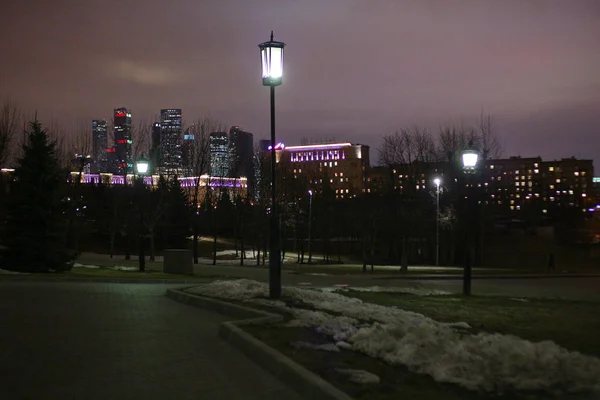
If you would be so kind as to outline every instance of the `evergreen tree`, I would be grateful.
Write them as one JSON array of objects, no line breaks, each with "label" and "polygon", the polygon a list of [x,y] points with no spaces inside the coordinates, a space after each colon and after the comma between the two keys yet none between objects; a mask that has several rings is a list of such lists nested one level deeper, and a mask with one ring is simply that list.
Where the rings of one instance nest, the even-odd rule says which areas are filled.
[{"label": "evergreen tree", "polygon": [[6,264],[3,268],[27,272],[42,271],[60,271],[69,269],[75,254],[67,248],[66,237],[66,205],[69,199],[65,197],[66,175],[61,169],[56,154],[56,142],[49,140],[47,132],[37,120],[30,123],[30,129],[27,133],[27,143],[22,146],[23,156],[18,162],[13,182],[8,197],[8,205],[5,238],[6,248]]},{"label": "evergreen tree", "polygon": [[179,180],[175,178],[167,185],[167,192],[166,211],[165,215],[166,219],[167,246],[181,249],[186,247],[186,240],[190,233],[191,210],[185,193],[180,185]]}]

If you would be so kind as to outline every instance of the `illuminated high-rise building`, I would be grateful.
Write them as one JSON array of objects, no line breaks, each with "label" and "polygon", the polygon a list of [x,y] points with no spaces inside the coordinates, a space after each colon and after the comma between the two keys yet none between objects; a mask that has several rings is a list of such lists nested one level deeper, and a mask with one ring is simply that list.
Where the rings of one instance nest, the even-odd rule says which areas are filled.
[{"label": "illuminated high-rise building", "polygon": [[150,150],[150,163],[151,163],[150,167],[153,172],[157,170],[159,166],[160,152],[160,146],[161,122],[154,122],[152,125],[151,143]]},{"label": "illuminated high-rise building", "polygon": [[114,110],[114,123],[115,153],[116,165],[115,165],[117,173],[124,175],[126,174],[133,173],[132,142],[132,116],[129,110],[125,108],[118,108]]},{"label": "illuminated high-rise building", "polygon": [[108,124],[106,120],[92,120],[92,164],[91,169],[93,173],[104,173],[108,170],[106,149],[108,148]]},{"label": "illuminated high-rise building", "polygon": [[229,160],[228,137],[226,132],[214,132],[210,134],[210,175],[216,177],[229,177]]},{"label": "illuminated high-rise building", "polygon": [[159,159],[159,169],[160,173],[168,176],[181,174],[182,170],[182,142],[183,138],[182,125],[182,114],[181,109],[161,109],[160,136]]}]

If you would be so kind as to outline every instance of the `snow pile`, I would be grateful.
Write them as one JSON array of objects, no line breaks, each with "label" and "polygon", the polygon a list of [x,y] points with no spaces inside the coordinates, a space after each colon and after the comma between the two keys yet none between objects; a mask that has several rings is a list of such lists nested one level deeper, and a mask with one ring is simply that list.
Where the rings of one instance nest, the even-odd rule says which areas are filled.
[{"label": "snow pile", "polygon": [[431,375],[436,381],[456,383],[470,389],[499,393],[513,390],[538,391],[554,394],[569,392],[594,392],[600,395],[600,359],[569,351],[550,341],[533,343],[511,335],[491,334],[486,333],[472,334],[465,330],[471,328],[465,322],[442,323],[420,314],[396,308],[367,303],[336,293],[289,287],[283,288],[283,298],[293,304],[303,304],[315,310],[286,306],[282,300],[268,300],[268,284],[244,279],[225,281],[216,281],[203,286],[187,289],[189,293],[262,304],[277,308],[294,316],[287,326],[308,327],[331,337],[337,347],[355,350],[396,365],[406,365],[411,371]]},{"label": "snow pile", "polygon": [[25,274],[20,272],[14,271],[6,270],[0,269],[0,274],[8,275],[12,275]]},{"label": "snow pile", "polygon": [[349,380],[352,382],[360,384],[376,384],[380,383],[380,378],[376,375],[367,371],[363,370],[351,369],[342,369],[338,368],[334,370],[342,375],[347,375]]},{"label": "snow pile", "polygon": [[115,266],[111,269],[118,271],[136,271],[140,268],[136,266]]},{"label": "snow pile", "polygon": [[340,288],[335,290],[340,291],[346,291],[350,290],[364,292],[379,292],[398,293],[402,293],[421,296],[436,296],[451,295],[451,292],[434,289],[421,288],[409,287],[387,287],[373,286],[371,287],[358,287]]},{"label": "snow pile", "polygon": [[290,342],[291,346],[298,349],[304,349],[319,350],[333,352],[340,352],[340,350],[334,343],[318,344],[301,341]]},{"label": "snow pile", "polygon": [[79,263],[74,263],[73,266],[73,268],[81,268],[94,269],[98,269],[101,267],[94,265],[87,265]]}]

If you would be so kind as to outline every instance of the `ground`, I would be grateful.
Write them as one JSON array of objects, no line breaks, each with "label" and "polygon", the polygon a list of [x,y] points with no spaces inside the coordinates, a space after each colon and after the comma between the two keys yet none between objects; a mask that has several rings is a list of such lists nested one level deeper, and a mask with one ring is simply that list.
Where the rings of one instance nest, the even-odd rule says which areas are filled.
[{"label": "ground", "polygon": [[174,302],[164,296],[165,289],[174,285],[87,283],[49,283],[0,281],[0,386],[3,399],[160,399],[272,399],[299,400],[300,397],[225,342],[218,339],[217,330],[224,317]]},{"label": "ground", "polygon": [[[214,283],[206,286],[188,289],[190,293],[219,297],[257,307],[270,307],[286,316],[287,322],[271,325],[245,327],[250,333],[331,382],[354,398],[374,400],[392,400],[401,395],[415,400],[492,398],[501,399],[588,399],[600,390],[597,375],[600,371],[600,351],[596,333],[600,327],[600,319],[597,314],[597,303],[484,296],[465,297],[453,295],[429,296],[432,291],[422,291],[420,296],[400,292],[406,289],[395,288],[396,293],[372,292],[363,287],[361,291],[338,289],[344,296],[320,290],[299,290],[295,288],[284,288],[282,302],[264,299],[268,292],[267,285],[255,281],[241,280]],[[340,368],[363,369],[380,377],[381,383],[374,385],[359,385],[351,383],[335,370]],[[330,351],[297,349],[299,340],[303,346],[329,343]],[[420,314],[434,318],[436,322]],[[349,345],[355,351],[347,351]]]}]

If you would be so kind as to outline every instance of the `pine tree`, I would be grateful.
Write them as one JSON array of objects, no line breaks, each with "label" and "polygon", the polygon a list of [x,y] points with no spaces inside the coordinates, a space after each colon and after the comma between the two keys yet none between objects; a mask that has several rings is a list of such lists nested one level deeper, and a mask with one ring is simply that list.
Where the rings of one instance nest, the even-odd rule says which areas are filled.
[{"label": "pine tree", "polygon": [[7,248],[4,268],[20,271],[34,272],[39,271],[61,271],[69,268],[75,254],[67,249],[66,236],[66,203],[69,199],[65,197],[66,174],[61,169],[56,154],[56,142],[49,140],[47,132],[37,120],[30,123],[30,129],[27,133],[27,143],[22,146],[23,156],[18,161],[9,193],[5,237],[5,243]]}]

